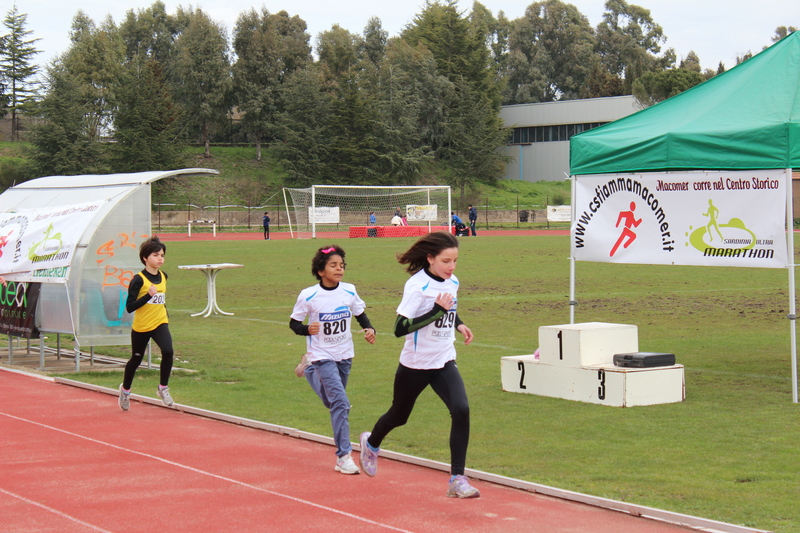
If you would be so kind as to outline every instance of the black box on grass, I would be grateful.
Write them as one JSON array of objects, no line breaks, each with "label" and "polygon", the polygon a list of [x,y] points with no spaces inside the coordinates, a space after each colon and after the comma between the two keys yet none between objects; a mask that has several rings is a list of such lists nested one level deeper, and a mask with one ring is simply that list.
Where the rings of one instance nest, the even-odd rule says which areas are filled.
[{"label": "black box on grass", "polygon": [[613,362],[615,366],[624,367],[641,368],[645,368],[675,365],[675,355],[671,353],[641,352],[636,352],[632,353],[616,354],[613,357]]}]

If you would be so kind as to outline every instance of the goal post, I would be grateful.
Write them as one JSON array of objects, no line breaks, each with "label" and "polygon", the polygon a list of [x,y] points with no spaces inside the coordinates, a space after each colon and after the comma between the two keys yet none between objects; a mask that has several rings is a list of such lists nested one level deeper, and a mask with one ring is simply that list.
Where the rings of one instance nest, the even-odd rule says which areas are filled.
[{"label": "goal post", "polygon": [[381,228],[391,227],[396,211],[400,212],[402,224],[431,231],[450,226],[451,200],[451,190],[449,186],[356,186],[314,185],[308,188],[284,188],[284,197],[292,238],[341,238],[363,236],[377,236],[379,231],[370,227]]}]

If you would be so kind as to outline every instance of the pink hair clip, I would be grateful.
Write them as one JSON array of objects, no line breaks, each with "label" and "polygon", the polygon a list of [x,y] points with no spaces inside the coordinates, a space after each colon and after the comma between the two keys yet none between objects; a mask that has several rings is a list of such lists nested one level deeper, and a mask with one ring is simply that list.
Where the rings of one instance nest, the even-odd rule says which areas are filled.
[{"label": "pink hair clip", "polygon": [[330,248],[323,250],[321,250],[322,253],[327,254],[333,252],[337,251],[336,250],[334,247],[330,247]]}]

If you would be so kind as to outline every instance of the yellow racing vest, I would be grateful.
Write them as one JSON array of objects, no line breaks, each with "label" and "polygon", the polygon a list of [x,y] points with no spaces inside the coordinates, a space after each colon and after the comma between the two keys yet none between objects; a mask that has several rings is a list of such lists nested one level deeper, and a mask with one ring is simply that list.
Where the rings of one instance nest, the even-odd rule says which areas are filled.
[{"label": "yellow racing vest", "polygon": [[137,332],[146,332],[154,330],[160,325],[164,323],[168,323],[168,319],[165,296],[166,290],[166,276],[161,272],[161,283],[155,284],[151,282],[141,272],[136,274],[142,278],[143,284],[138,293],[137,299],[141,298],[148,293],[150,286],[155,285],[158,292],[143,306],[135,311],[132,325],[132,329]]}]

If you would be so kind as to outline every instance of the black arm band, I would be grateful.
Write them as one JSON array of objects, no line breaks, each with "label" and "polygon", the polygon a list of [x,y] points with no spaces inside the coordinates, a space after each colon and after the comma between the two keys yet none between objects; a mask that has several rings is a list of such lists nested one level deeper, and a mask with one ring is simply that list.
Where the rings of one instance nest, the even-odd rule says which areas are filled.
[{"label": "black arm band", "polygon": [[371,329],[375,332],[375,328],[371,325],[370,321],[365,312],[355,317],[362,329]]},{"label": "black arm band", "polygon": [[294,319],[290,319],[289,327],[298,335],[305,336],[309,336],[309,329],[308,325],[304,325],[304,324]]}]

